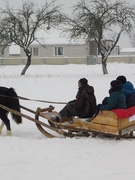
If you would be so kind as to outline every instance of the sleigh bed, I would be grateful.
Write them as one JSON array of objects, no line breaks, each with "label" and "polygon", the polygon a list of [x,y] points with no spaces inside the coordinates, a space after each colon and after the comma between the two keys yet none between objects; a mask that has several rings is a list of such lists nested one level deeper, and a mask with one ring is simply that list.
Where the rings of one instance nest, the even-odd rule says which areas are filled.
[{"label": "sleigh bed", "polygon": [[116,137],[116,139],[120,139],[122,137],[127,137],[125,138],[132,137],[133,139],[133,132],[135,129],[135,106],[132,107],[127,109],[120,109],[108,111],[100,111],[98,115],[93,120],[86,118],[88,119],[76,118],[78,117],[73,118],[73,123],[71,124],[67,122],[58,123],[54,123],[50,118],[52,114],[57,116],[57,112],[53,111],[53,110],[49,112],[50,111],[44,111],[46,112],[41,111],[38,116],[42,116],[43,118],[47,119],[50,125],[58,129],[59,130],[66,131],[65,135],[69,135],[74,136],[74,132],[84,132],[91,133],[93,137],[94,136],[101,134],[111,135]]}]

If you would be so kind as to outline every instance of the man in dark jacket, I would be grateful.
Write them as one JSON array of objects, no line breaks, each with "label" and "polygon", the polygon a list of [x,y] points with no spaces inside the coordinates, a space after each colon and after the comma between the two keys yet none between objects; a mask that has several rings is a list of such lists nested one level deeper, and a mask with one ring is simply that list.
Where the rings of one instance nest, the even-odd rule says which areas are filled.
[{"label": "man in dark jacket", "polygon": [[94,90],[93,86],[88,85],[88,80],[84,78],[83,78],[78,81],[78,92],[76,96],[76,99],[72,101],[68,102],[68,103],[58,114],[58,116],[52,117],[50,118],[53,120],[57,122],[59,122],[64,118],[72,118],[73,116],[77,116],[81,118],[87,118],[91,117],[95,114],[96,108],[96,98],[94,94]]}]

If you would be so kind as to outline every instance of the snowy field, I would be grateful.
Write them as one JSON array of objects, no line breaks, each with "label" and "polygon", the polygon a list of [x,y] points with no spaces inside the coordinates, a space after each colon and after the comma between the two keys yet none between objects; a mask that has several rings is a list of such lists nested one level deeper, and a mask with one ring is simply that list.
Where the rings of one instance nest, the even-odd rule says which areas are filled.
[{"label": "snowy field", "polygon": [[[119,141],[112,139],[100,137],[92,138],[91,137],[85,138],[62,138],[60,137],[52,139],[48,139],[40,133],[33,122],[23,118],[23,125],[16,125],[14,121],[11,120],[11,125],[13,136],[9,137],[5,136],[6,132],[5,127],[0,137],[0,180],[91,180],[135,180],[135,139],[122,139]],[[24,66],[0,66],[0,86],[13,87],[16,91],[18,95],[26,98],[58,102],[67,102],[74,99],[77,92],[77,88],[78,80],[84,77],[88,79],[90,85],[93,85],[95,89],[95,94],[97,98],[97,103],[100,103],[104,97],[108,95],[108,91],[110,86],[110,82],[120,75],[125,75],[129,81],[131,81],[135,86],[135,64],[111,63],[113,64],[108,64],[108,75],[103,75],[101,65],[73,65],[51,66],[50,65],[30,66],[25,76],[19,76]],[[34,110],[38,107],[44,108],[49,106],[51,104],[55,106],[55,110],[59,111],[63,106],[62,104],[42,103],[34,101],[28,101],[20,100],[20,104]],[[22,112],[34,118],[34,115],[22,110]]]}]

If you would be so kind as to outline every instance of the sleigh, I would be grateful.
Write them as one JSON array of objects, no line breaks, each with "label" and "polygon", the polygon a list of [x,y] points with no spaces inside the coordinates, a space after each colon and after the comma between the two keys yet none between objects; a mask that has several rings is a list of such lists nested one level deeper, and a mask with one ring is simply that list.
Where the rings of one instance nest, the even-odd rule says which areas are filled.
[{"label": "sleigh", "polygon": [[[74,137],[72,136],[81,135],[88,136],[91,134],[93,138],[97,135],[104,135],[108,137],[110,136],[112,137],[116,137],[116,139],[125,138],[134,138],[133,133],[135,129],[135,106],[127,109],[120,109],[109,111],[103,111],[99,112],[98,116],[92,119],[90,118],[86,118],[88,119],[75,117],[74,116],[72,124],[70,121],[68,123],[68,119],[63,119],[61,123],[54,123],[51,119],[51,115],[57,115],[57,113],[52,106],[51,107],[43,110],[39,109],[37,113],[36,118],[38,121],[40,116],[44,118],[49,122],[50,126],[56,130],[56,132],[65,136]],[[53,137],[52,135],[48,133],[48,137]]]},{"label": "sleigh", "polygon": [[55,111],[53,105],[43,109],[37,107],[36,111],[35,111],[23,106],[21,106],[22,109],[30,112],[34,114],[36,116],[32,117],[27,115],[6,107],[0,104],[0,108],[2,108],[14,113],[27,119],[34,122],[36,125],[39,131],[45,136],[49,138],[60,137],[58,136],[66,137],[83,136],[87,137],[91,135],[93,137],[100,135],[107,137],[115,137],[117,140],[121,138],[134,138],[134,136],[133,132],[135,129],[135,106],[132,107],[127,109],[120,109],[108,111],[100,111],[98,115],[94,118],[93,119],[89,118],[83,118],[73,117],[73,121],[71,122],[67,119],[62,119],[61,123],[57,123],[51,120],[51,115],[58,115],[57,111]]}]

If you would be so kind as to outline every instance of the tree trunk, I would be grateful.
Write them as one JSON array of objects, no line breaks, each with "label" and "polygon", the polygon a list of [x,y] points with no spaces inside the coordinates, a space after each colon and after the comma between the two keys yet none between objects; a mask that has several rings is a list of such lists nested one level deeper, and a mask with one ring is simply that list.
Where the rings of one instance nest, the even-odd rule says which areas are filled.
[{"label": "tree trunk", "polygon": [[103,74],[108,74],[107,67],[107,62],[106,64],[107,60],[107,57],[103,57],[105,58],[102,57],[102,65]]},{"label": "tree trunk", "polygon": [[28,59],[27,57],[27,62],[24,68],[21,73],[21,75],[25,75],[25,74],[27,70],[31,64],[31,55],[27,55]]}]

